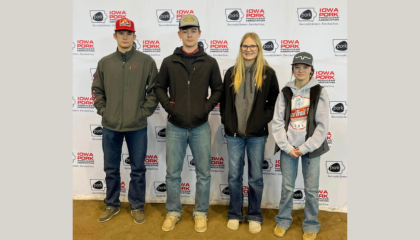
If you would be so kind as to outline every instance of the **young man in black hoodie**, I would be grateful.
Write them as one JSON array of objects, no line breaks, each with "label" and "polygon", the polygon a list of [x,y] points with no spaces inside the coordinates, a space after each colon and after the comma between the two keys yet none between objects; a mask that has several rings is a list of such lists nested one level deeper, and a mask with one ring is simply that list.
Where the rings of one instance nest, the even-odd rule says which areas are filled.
[{"label": "young man in black hoodie", "polygon": [[[210,171],[211,163],[211,131],[208,121],[208,114],[219,102],[223,92],[223,85],[219,68],[216,60],[205,53],[203,48],[198,46],[198,39],[201,35],[200,25],[196,16],[188,13],[180,18],[178,35],[184,46],[176,48],[173,54],[164,59],[156,79],[155,92],[162,106],[168,113],[168,121],[166,131],[166,156],[167,172],[166,176],[167,196],[166,208],[168,213],[162,227],[163,231],[171,231],[181,218],[182,206],[180,201],[181,179],[181,174],[187,146],[191,148],[197,176],[194,215],[196,232],[205,232],[207,228],[207,214],[209,206],[209,200],[211,177]],[[211,90],[211,96],[207,99],[209,86]],[[169,87],[169,96],[166,94]]]}]

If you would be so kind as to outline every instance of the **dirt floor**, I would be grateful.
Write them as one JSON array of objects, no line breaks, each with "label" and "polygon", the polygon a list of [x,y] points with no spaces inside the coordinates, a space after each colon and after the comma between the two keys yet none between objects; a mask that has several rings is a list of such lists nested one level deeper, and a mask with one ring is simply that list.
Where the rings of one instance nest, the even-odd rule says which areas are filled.
[{"label": "dirt floor", "polygon": [[[84,200],[73,200],[73,240],[110,240],[155,239],[224,239],[262,239],[266,240],[271,239],[280,239],[274,236],[273,231],[276,224],[274,218],[279,211],[275,209],[262,209],[262,214],[265,219],[262,225],[262,232],[255,234],[248,233],[248,222],[244,221],[236,232],[226,228],[227,218],[228,206],[220,205],[211,205],[208,214],[209,221],[206,233],[197,233],[194,229],[194,221],[192,215],[194,205],[184,205],[182,218],[171,232],[166,232],[162,231],[161,227],[166,215],[165,204],[146,204],[145,208],[145,212],[147,220],[144,224],[135,224],[130,213],[129,203],[122,203],[120,213],[105,223],[98,223],[97,218],[101,213],[105,206],[102,201]],[[316,240],[341,240],[347,239],[347,213],[338,213],[334,212],[320,211],[318,219],[321,223],[321,228],[317,236]],[[303,231],[302,233],[303,210],[295,210],[292,214],[294,220],[290,228],[282,239],[302,239]],[[246,207],[243,212],[246,213]]]}]

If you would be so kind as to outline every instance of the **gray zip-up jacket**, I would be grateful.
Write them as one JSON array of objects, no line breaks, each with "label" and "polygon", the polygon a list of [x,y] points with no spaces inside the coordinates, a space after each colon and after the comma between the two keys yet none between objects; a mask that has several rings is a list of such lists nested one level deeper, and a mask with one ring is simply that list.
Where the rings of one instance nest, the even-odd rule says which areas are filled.
[{"label": "gray zip-up jacket", "polygon": [[132,50],[124,54],[118,51],[104,57],[99,61],[91,88],[95,107],[98,114],[102,116],[102,126],[108,129],[119,132],[136,131],[147,127],[147,118],[153,114],[157,106],[158,102],[154,92],[155,78],[157,74],[157,68],[155,62],[151,57],[132,48]]},{"label": "gray zip-up jacket", "polygon": [[305,141],[307,132],[306,128],[310,99],[310,88],[318,84],[317,79],[311,79],[304,87],[300,88],[295,87],[295,80],[286,84],[286,86],[291,88],[293,94],[290,122],[287,133],[285,129],[285,123],[284,119],[285,113],[285,101],[283,93],[281,91],[276,103],[272,125],[272,130],[274,139],[280,149],[288,153],[294,148],[299,148],[303,155],[314,151],[320,147],[325,140],[328,133],[329,125],[329,98],[325,88],[322,89],[319,100],[315,117],[316,127],[312,136]]}]

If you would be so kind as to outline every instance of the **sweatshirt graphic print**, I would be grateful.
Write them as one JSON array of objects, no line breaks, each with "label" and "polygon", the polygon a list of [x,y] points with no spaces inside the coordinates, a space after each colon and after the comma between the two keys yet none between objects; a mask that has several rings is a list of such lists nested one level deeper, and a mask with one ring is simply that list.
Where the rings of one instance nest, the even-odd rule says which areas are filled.
[{"label": "sweatshirt graphic print", "polygon": [[306,127],[308,112],[309,111],[310,99],[307,97],[303,97],[300,95],[293,97],[291,103],[290,125],[294,130],[305,130],[306,132]]}]

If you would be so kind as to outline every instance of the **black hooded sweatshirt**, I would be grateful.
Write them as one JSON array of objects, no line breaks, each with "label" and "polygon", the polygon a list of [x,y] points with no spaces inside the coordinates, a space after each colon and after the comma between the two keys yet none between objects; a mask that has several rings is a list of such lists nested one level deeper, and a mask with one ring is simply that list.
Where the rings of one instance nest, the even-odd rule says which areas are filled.
[{"label": "black hooded sweatshirt", "polygon": [[[206,54],[201,46],[198,51],[191,56],[182,51],[182,46],[175,49],[174,53],[163,60],[160,70],[156,78],[155,93],[159,101],[168,114],[168,121],[174,125],[183,128],[189,129],[194,128],[208,121],[208,113],[219,103],[223,93],[223,85],[217,60]],[[211,90],[211,96],[207,99],[209,86]],[[169,88],[169,97],[166,89]]]}]

